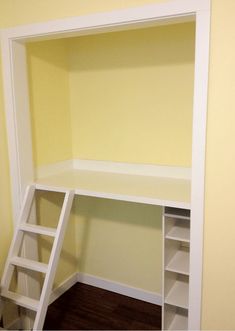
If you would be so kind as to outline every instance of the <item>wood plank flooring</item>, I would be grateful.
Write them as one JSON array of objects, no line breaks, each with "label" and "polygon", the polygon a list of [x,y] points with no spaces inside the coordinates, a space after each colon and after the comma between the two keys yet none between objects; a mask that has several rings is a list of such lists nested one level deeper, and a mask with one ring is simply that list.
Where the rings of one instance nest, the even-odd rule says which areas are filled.
[{"label": "wood plank flooring", "polygon": [[148,303],[88,285],[77,283],[69,290],[53,303],[49,307],[44,327],[44,330],[161,330],[161,307],[159,306]]}]

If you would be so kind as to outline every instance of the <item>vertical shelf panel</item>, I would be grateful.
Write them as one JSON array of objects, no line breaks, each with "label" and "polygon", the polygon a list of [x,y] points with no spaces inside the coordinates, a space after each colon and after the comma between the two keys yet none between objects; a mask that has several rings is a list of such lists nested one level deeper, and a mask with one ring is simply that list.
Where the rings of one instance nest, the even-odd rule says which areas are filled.
[{"label": "vertical shelf panel", "polygon": [[189,296],[189,270],[190,232],[190,212],[189,210],[167,207],[164,209],[163,220],[163,247],[164,251],[163,258],[163,270],[164,283],[163,296],[164,300],[163,315],[163,329],[170,330],[188,330],[188,318]]}]

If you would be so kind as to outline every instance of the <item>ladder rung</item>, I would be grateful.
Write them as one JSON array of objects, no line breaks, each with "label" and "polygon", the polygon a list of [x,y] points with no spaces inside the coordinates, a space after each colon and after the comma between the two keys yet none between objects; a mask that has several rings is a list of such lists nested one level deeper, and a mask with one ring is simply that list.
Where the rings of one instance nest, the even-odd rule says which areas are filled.
[{"label": "ladder rung", "polygon": [[16,266],[18,266],[32,270],[44,273],[46,273],[48,268],[47,264],[42,263],[37,261],[30,260],[25,258],[14,256],[16,257],[11,258],[10,263]]},{"label": "ladder rung", "polygon": [[20,226],[20,230],[33,233],[44,235],[51,236],[55,237],[56,233],[56,229],[47,227],[40,226],[36,225],[28,224],[21,224]]},{"label": "ladder rung", "polygon": [[5,292],[4,290],[2,294],[1,292],[1,296],[4,298],[6,298],[12,302],[20,306],[31,310],[36,311],[38,310],[39,302],[38,300],[32,299],[28,297],[24,296],[20,294],[9,291]]}]

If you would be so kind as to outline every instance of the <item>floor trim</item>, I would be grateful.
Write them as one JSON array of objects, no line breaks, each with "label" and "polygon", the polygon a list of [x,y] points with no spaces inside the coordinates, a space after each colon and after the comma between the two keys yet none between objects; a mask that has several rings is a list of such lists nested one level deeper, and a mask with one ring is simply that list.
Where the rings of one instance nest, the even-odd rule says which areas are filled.
[{"label": "floor trim", "polygon": [[78,281],[82,283],[90,285],[110,291],[117,293],[137,299],[147,302],[159,305],[162,305],[162,299],[161,295],[155,292],[148,291],[138,288],[132,287],[128,285],[122,283],[111,281],[110,280],[99,277],[84,273],[78,273]]},{"label": "floor trim", "polygon": [[74,285],[77,283],[78,275],[78,273],[74,273],[65,280],[57,287],[52,291],[50,299],[50,304],[52,303],[68,290]]},{"label": "floor trim", "polygon": [[140,300],[154,304],[158,305],[162,305],[162,296],[158,293],[145,290],[138,288],[132,287],[128,285],[122,283],[111,281],[107,279],[99,277],[84,273],[74,273],[63,282],[63,283],[53,290],[50,300],[50,304],[60,297],[63,294],[75,284],[78,282],[93,286],[100,288],[127,296]]}]

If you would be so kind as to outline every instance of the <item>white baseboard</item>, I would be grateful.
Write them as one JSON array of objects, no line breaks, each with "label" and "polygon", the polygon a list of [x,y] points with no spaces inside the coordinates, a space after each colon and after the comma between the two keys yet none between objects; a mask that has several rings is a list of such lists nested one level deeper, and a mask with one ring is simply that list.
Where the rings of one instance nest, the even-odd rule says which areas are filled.
[{"label": "white baseboard", "polygon": [[90,285],[110,291],[117,293],[134,298],[140,300],[158,305],[162,305],[162,297],[159,293],[148,291],[138,288],[132,287],[128,285],[117,282],[111,281],[110,280],[84,273],[78,273],[78,282],[79,282]]},{"label": "white baseboard", "polygon": [[75,273],[66,279],[66,280],[53,290],[50,299],[50,304],[52,303],[68,290],[74,285],[77,283],[78,275],[78,273]]},{"label": "white baseboard", "polygon": [[99,277],[84,273],[74,273],[63,282],[63,283],[53,290],[50,300],[50,304],[57,299],[74,285],[78,282],[93,286],[100,288],[117,293],[134,298],[140,300],[158,305],[162,305],[162,298],[160,294],[155,292],[147,291],[139,288],[131,287],[131,286]]}]

